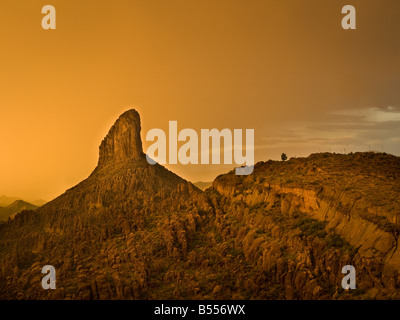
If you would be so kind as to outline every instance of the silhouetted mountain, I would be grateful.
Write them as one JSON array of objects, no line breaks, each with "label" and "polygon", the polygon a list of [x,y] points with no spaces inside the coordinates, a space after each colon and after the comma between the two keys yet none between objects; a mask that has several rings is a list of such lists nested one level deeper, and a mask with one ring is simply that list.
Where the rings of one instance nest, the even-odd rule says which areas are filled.
[{"label": "silhouetted mountain", "polygon": [[193,183],[195,186],[204,191],[206,189],[212,185],[212,182],[205,182],[200,181]]},{"label": "silhouetted mountain", "polygon": [[38,200],[31,201],[31,203],[39,207],[47,203],[48,201],[41,199],[36,199]]},{"label": "silhouetted mountain", "polygon": [[42,199],[36,199],[32,200],[28,198],[26,199],[25,199],[22,197],[10,197],[3,195],[1,196],[0,197],[0,207],[5,207],[9,205],[18,200],[22,200],[26,202],[37,206],[41,206],[48,202]]},{"label": "silhouetted mountain", "polygon": [[22,200],[21,199],[20,197],[8,197],[4,195],[3,195],[1,196],[0,197],[0,207],[5,207],[9,205],[18,200]]}]

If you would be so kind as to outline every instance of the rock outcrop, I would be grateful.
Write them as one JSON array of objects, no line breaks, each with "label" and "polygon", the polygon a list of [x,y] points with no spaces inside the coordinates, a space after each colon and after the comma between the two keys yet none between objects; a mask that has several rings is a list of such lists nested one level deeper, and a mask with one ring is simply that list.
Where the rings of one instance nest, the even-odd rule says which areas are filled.
[{"label": "rock outcrop", "polygon": [[109,163],[118,163],[133,160],[141,160],[145,157],[142,148],[142,143],[140,135],[141,130],[140,117],[137,111],[132,109],[127,111],[121,115],[109,131],[107,135],[102,142],[99,149],[99,158],[98,165],[102,166]]}]

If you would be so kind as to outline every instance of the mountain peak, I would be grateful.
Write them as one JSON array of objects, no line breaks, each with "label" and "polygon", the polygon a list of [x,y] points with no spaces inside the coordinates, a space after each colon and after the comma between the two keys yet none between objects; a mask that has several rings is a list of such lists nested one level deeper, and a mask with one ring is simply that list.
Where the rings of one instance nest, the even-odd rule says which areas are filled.
[{"label": "mountain peak", "polygon": [[107,135],[102,142],[99,149],[99,160],[98,165],[102,166],[109,163],[116,163],[125,162],[129,160],[140,160],[144,159],[144,154],[142,148],[142,143],[140,135],[141,128],[140,121],[140,115],[136,110],[130,109],[122,114],[116,121],[109,131]]}]

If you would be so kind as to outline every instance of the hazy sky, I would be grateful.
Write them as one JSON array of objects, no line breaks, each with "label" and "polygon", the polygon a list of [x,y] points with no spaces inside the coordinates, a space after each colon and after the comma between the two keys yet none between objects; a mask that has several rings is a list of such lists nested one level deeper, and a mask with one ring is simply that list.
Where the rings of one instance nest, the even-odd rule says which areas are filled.
[{"label": "hazy sky", "polygon": [[[28,199],[37,198],[51,199],[88,176],[97,163],[99,144],[116,118],[128,108],[136,108],[142,116],[142,140],[149,129],[156,128],[168,129],[168,120],[178,120],[178,129],[225,128],[255,128],[256,161],[279,158],[283,151],[290,157],[325,151],[340,152],[378,150],[400,155],[400,0],[329,1],[313,0],[140,0],[67,0],[3,0],[0,15],[0,151],[0,194],[17,195]],[[168,168],[187,179],[209,181],[233,166],[175,165]],[[343,30],[341,26],[341,8],[349,3],[357,8],[357,30]],[[49,3],[57,9],[57,30],[41,29],[41,8]],[[150,144],[144,141],[144,150]]]}]

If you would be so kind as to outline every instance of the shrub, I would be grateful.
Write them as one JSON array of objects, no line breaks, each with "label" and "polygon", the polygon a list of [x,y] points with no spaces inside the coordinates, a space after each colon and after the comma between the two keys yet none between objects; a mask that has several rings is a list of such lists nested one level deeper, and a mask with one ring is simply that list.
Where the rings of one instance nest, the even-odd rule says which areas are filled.
[{"label": "shrub", "polygon": [[311,218],[305,217],[300,219],[294,224],[294,227],[299,227],[302,232],[303,233],[299,236],[311,236],[309,235],[315,236],[321,238],[325,237],[327,234],[325,230],[324,230],[326,223],[327,222],[322,222]]}]

